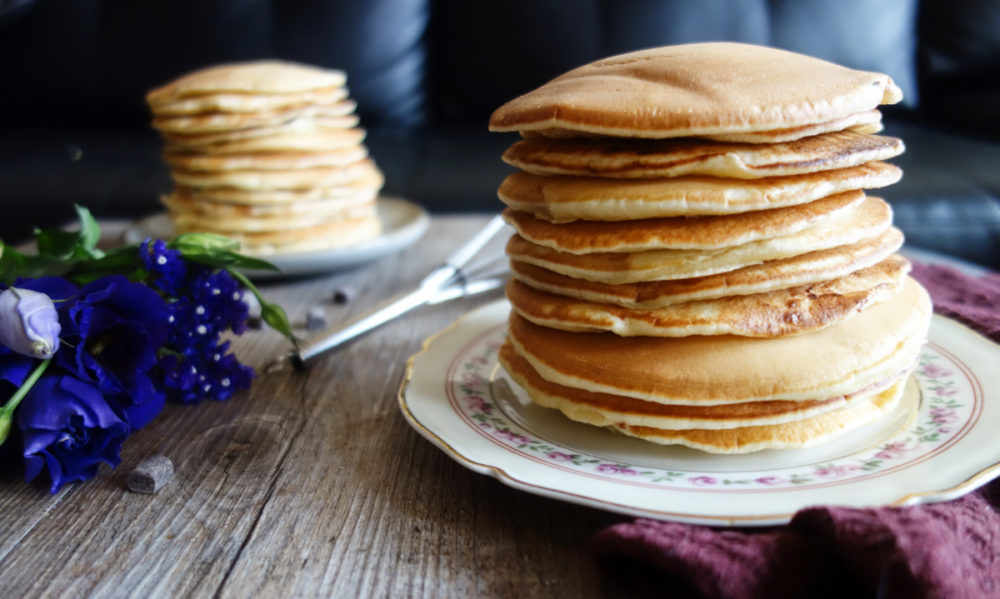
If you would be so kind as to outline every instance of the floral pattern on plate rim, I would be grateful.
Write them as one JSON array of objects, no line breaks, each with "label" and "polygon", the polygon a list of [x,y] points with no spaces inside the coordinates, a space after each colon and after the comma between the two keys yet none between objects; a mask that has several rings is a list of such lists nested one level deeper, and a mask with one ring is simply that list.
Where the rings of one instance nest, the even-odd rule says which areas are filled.
[{"label": "floral pattern on plate rim", "polygon": [[[454,357],[446,378],[447,395],[453,408],[464,421],[482,435],[513,452],[563,471],[625,483],[667,487],[673,490],[782,490],[838,484],[881,475],[923,461],[953,445],[971,429],[982,408],[980,395],[967,368],[942,348],[933,344],[924,345],[915,373],[921,388],[923,400],[915,422],[909,429],[876,446],[832,460],[801,466],[752,472],[716,473],[662,469],[610,461],[567,449],[533,434],[508,418],[494,401],[490,387],[490,374],[497,364],[496,356],[505,334],[505,326],[498,326],[476,337]],[[970,393],[963,393],[961,388],[971,386]]]}]

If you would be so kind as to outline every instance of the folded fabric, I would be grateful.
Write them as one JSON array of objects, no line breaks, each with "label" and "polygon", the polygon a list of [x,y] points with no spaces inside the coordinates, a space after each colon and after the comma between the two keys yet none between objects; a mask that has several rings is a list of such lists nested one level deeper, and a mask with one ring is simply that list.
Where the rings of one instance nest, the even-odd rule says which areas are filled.
[{"label": "folded fabric", "polygon": [[[618,572],[628,572],[660,595],[736,599],[796,597],[977,598],[1000,597],[1000,483],[995,483],[956,500],[930,505],[860,509],[821,506],[803,509],[785,526],[760,530],[721,529],[643,519],[616,524],[596,534],[591,547],[598,559]],[[930,291],[937,312],[957,319],[1000,342],[1000,275],[991,273],[975,278],[947,266],[914,263],[913,275]]]},{"label": "folded fabric", "polygon": [[970,276],[948,266],[918,262],[914,262],[911,274],[927,288],[934,302],[935,312],[959,320],[995,341],[1000,342],[1000,273],[989,272],[977,277]]}]

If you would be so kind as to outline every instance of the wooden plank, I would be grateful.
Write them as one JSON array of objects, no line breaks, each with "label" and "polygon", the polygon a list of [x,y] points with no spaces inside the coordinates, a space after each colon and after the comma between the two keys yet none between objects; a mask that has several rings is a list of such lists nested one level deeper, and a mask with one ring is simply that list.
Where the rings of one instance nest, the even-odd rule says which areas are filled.
[{"label": "wooden plank", "polygon": [[[586,545],[594,532],[622,517],[523,493],[461,467],[410,429],[397,410],[396,397],[407,357],[419,349],[424,339],[479,303],[472,299],[424,308],[315,361],[306,372],[281,371],[261,375],[251,390],[224,402],[207,402],[195,407],[173,406],[126,444],[120,469],[50,497],[39,488],[8,481],[0,488],[0,568],[4,596],[380,596],[455,597],[476,596],[600,596],[612,588],[590,561]],[[433,265],[486,221],[485,217],[438,218],[427,238],[410,250],[364,268],[325,277],[266,285],[267,298],[285,305],[293,321],[302,323],[309,305],[324,302],[331,323],[358,313],[414,284]],[[163,453],[175,462],[177,477],[155,496],[127,493],[124,483],[129,468],[154,453]],[[259,369],[285,350],[284,341],[271,331],[247,335],[236,344],[242,358]],[[328,303],[335,289],[351,285],[357,297],[342,307]]]}]

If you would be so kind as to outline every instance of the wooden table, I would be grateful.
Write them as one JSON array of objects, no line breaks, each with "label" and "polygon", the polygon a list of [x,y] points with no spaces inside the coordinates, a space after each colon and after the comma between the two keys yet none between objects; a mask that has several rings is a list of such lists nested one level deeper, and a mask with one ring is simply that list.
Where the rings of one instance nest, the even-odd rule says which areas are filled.
[{"label": "wooden table", "polygon": [[[194,406],[169,405],[156,421],[126,441],[119,468],[50,496],[45,485],[26,485],[10,476],[0,481],[0,597],[47,596],[351,597],[606,596],[630,590],[625,579],[597,567],[587,548],[593,534],[625,517],[523,493],[462,467],[409,428],[396,405],[407,358],[420,349],[423,340],[494,295],[424,307],[332,353],[318,357],[307,371],[261,372],[250,390],[223,402],[207,402]],[[486,222],[486,216],[436,217],[428,234],[411,249],[348,272],[261,286],[267,298],[284,306],[294,324],[303,325],[309,306],[323,304],[331,322],[349,318],[396,293],[412,288],[427,271]],[[135,494],[126,489],[127,474],[139,461],[156,454],[166,454],[175,464],[176,477],[155,495]],[[236,344],[239,357],[260,370],[289,348],[279,335],[269,330],[248,332]],[[352,288],[356,295],[343,307],[331,303],[336,289]],[[486,250],[501,252],[502,238]]]}]

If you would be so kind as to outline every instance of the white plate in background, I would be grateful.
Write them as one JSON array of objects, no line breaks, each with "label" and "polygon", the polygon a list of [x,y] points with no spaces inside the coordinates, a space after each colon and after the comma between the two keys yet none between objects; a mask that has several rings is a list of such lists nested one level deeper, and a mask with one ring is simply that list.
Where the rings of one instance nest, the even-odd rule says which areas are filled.
[{"label": "white plate in background", "polygon": [[[265,256],[260,257],[279,268],[281,272],[263,271],[253,271],[247,274],[257,279],[299,276],[330,272],[353,267],[399,251],[415,243],[426,231],[430,223],[429,216],[423,208],[406,200],[384,196],[377,199],[377,212],[382,225],[382,232],[376,237],[352,246]],[[170,239],[175,235],[167,213],[160,213],[140,220],[122,234],[125,243],[137,243],[149,238]]]}]

